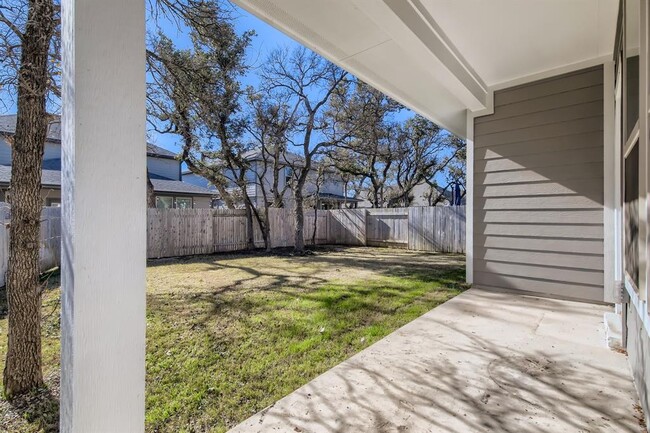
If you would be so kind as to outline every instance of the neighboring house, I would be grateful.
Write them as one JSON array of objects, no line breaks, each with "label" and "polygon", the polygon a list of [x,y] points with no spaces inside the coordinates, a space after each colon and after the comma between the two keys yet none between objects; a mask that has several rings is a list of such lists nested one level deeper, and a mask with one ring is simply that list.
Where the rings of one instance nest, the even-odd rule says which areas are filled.
[{"label": "neighboring house", "polygon": [[[414,187],[410,194],[411,200],[409,206],[414,207],[430,206],[432,202],[430,198],[432,191],[432,187],[426,183],[420,183]],[[445,191],[444,189],[437,187],[438,194],[445,195],[441,200],[437,202],[436,206],[449,206],[453,201],[453,193],[450,187]],[[372,192],[370,189],[364,189],[360,195],[361,199],[358,204],[358,208],[372,208],[372,203],[370,199]],[[385,202],[386,207],[391,207],[390,198],[393,194],[395,188],[391,186],[387,186],[384,193],[386,204]],[[462,206],[466,204],[464,196],[461,201]]]},{"label": "neighboring house", "polygon": [[[306,201],[313,203],[317,189],[319,190],[318,197],[319,209],[336,209],[350,207],[356,207],[357,199],[346,197],[345,192],[345,182],[337,171],[329,169],[325,170],[319,189],[317,186],[317,165],[315,165],[305,185],[304,194]],[[264,174],[264,156],[260,150],[249,151],[245,156],[249,162],[251,169],[246,173],[247,187],[247,193],[258,207],[264,206],[263,184],[269,202],[273,197],[273,174],[271,165]],[[294,203],[289,185],[293,178],[293,168],[288,164],[284,164],[279,178],[278,189],[284,191],[283,202],[285,207],[290,207]],[[223,207],[224,204],[214,186],[205,178],[189,171],[185,171],[182,178],[184,182],[191,183],[197,186],[210,189],[215,193],[215,207]],[[227,190],[237,193],[238,189],[232,180],[236,178],[236,172],[226,176],[231,180]],[[300,156],[293,154],[287,155],[295,166],[299,166]]]},{"label": "neighboring house", "polygon": [[[147,142],[147,169],[155,191],[157,208],[207,208],[211,207],[213,191],[182,181],[180,163],[174,153]],[[61,138],[60,121],[55,121],[49,124],[44,153],[42,171],[42,186],[41,195],[44,206],[58,206],[61,202]],[[16,115],[5,115],[0,117],[0,200],[7,201],[11,198],[9,191],[11,176],[11,139],[15,131]]]},{"label": "neighboring house", "polygon": [[[430,206],[430,204],[437,196],[432,197],[432,187],[426,183],[420,183],[414,187],[410,195],[412,197],[410,205],[411,207],[422,206]],[[445,189],[437,187],[437,194],[442,194],[444,197],[435,205],[442,206],[446,206],[454,204],[454,187],[452,185]],[[460,200],[460,205],[466,205],[466,200],[464,195]],[[459,195],[463,194],[459,191]]]}]

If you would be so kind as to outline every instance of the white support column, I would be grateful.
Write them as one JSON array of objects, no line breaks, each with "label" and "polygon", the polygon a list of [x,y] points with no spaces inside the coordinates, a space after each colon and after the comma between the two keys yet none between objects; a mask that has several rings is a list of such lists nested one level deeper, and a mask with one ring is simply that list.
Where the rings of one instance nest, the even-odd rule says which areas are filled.
[{"label": "white support column", "polygon": [[466,146],[467,144],[466,167],[466,281],[469,285],[473,283],[474,238],[474,223],[473,219],[474,193],[474,114],[467,109]]},{"label": "white support column", "polygon": [[620,151],[615,142],[615,106],[614,61],[604,62],[603,68],[604,78],[603,90],[604,112],[603,136],[604,142],[604,213],[603,217],[604,231],[604,301],[611,303],[621,303],[620,294],[616,294],[616,276],[617,256],[616,251],[619,228],[617,224],[618,219],[616,214],[618,209],[617,202],[617,188],[620,189],[620,178],[617,178],[617,172],[620,177],[620,170],[618,170],[616,154]]},{"label": "white support column", "polygon": [[63,105],[62,254],[62,324],[61,433],[140,432],[144,429],[146,221],[145,80],[145,16],[143,0],[62,0]]}]

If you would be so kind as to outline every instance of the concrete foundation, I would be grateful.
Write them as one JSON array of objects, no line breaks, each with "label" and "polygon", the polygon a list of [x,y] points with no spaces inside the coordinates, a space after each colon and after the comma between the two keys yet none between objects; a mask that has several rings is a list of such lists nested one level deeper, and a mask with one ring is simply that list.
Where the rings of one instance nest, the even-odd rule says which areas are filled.
[{"label": "concrete foundation", "polygon": [[646,330],[634,305],[631,303],[627,304],[628,309],[627,320],[628,331],[627,344],[627,348],[630,365],[640,400],[640,406],[645,414],[645,420],[646,426],[650,426],[650,338]]}]

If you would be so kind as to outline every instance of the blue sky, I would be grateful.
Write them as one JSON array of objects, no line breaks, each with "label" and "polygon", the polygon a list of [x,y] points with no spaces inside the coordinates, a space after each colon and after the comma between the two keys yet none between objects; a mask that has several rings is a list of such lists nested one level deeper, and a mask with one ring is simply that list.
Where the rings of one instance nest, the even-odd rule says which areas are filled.
[{"label": "blue sky", "polygon": [[[258,84],[257,71],[262,65],[270,52],[279,47],[286,47],[290,48],[299,47],[300,44],[273,27],[253,15],[233,4],[233,15],[235,28],[240,34],[253,29],[256,33],[247,52],[248,63],[251,67],[250,71],[243,81],[244,86],[254,86]],[[149,130],[149,141],[174,152],[180,152],[179,142],[180,138],[172,134],[161,135]],[[174,42],[179,48],[189,48],[189,40],[186,33],[183,29],[179,30],[176,26],[170,23],[159,23],[162,29]],[[394,119],[400,121],[414,115],[412,111],[406,109],[394,115]]]},{"label": "blue sky", "polygon": [[[248,50],[248,62],[251,67],[249,74],[243,80],[244,86],[254,86],[258,83],[257,74],[257,69],[261,67],[269,52],[279,47],[299,47],[298,43],[273,27],[239,7],[233,5],[236,30],[240,33],[253,29],[256,33]],[[150,131],[150,141],[174,152],[179,152],[181,147],[177,144],[180,138],[172,134],[161,135]],[[162,29],[174,42],[178,47],[188,47],[188,36],[171,24],[161,24]]]},{"label": "blue sky", "polygon": [[[248,63],[251,69],[243,81],[244,86],[256,86],[258,82],[257,73],[270,52],[279,47],[286,47],[290,49],[301,45],[297,42],[253,15],[233,4],[232,14],[236,30],[241,33],[251,30],[255,31],[256,35],[253,39],[247,53]],[[190,48],[190,43],[187,28],[178,28],[175,23],[165,21],[161,19],[156,23],[164,33],[173,40],[176,46],[180,48]],[[174,134],[159,134],[148,128],[148,140],[153,143],[176,153],[181,149],[179,144],[180,138]],[[15,113],[15,102],[0,91],[0,96],[3,100],[4,106],[0,106],[1,114],[10,113]],[[402,121],[414,115],[412,111],[406,109],[392,116],[394,120]],[[147,26],[149,32],[156,32],[155,23],[150,21]]]}]

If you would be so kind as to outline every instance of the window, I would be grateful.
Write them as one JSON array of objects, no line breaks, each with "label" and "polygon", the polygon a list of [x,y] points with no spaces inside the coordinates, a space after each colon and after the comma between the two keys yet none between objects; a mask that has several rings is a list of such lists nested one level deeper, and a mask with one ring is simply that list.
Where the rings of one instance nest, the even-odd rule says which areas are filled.
[{"label": "window", "polygon": [[45,203],[46,207],[59,207],[61,206],[61,202],[60,198],[46,198],[46,199]]},{"label": "window", "polygon": [[173,197],[161,196],[156,196],[156,208],[163,209],[173,208]]},{"label": "window", "polygon": [[190,197],[176,197],[175,200],[175,207],[179,209],[190,209],[193,207],[192,198]]},{"label": "window", "polygon": [[292,182],[293,174],[293,169],[290,167],[285,167],[285,182],[286,184],[290,184]]}]

